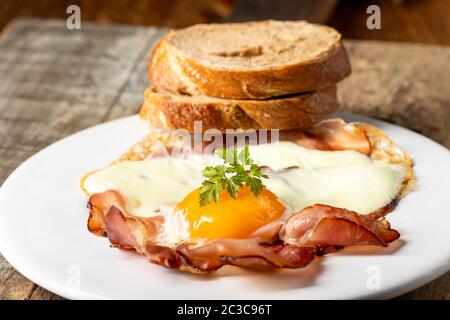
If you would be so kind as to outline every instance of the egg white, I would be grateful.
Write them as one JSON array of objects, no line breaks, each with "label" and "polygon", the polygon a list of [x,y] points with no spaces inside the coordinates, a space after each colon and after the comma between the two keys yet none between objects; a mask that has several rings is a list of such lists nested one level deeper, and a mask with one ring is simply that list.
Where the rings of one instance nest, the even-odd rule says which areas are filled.
[{"label": "egg white", "polygon": [[[368,214],[385,206],[397,196],[402,186],[405,174],[402,166],[374,160],[367,156],[354,151],[324,151],[308,149],[289,142],[279,142],[268,144],[250,146],[250,155],[258,165],[270,167],[273,171],[268,174],[270,179],[264,179],[264,184],[283,201],[289,212],[297,212],[307,206],[319,203],[355,211],[361,214]],[[200,186],[204,179],[200,171],[206,166],[222,163],[220,159],[214,156],[194,156],[186,159],[168,158],[155,158],[142,161],[127,161],[115,164],[92,174],[85,179],[83,187],[89,194],[99,193],[108,190],[116,190],[125,198],[128,212],[134,215],[144,217],[163,215],[165,219],[165,225],[159,237],[160,243],[176,243],[189,239],[189,224],[183,216],[174,212],[174,207],[189,193]]]}]

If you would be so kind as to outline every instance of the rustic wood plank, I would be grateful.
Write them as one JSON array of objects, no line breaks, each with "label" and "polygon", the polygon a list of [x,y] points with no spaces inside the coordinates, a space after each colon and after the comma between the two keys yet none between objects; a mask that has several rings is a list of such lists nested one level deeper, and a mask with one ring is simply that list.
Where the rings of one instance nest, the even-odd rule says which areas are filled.
[{"label": "rustic wood plank", "polygon": [[353,72],[351,76],[339,84],[338,95],[343,105],[343,109],[352,112],[370,116],[391,122],[418,132],[450,148],[450,92],[448,88],[450,69],[450,48],[442,46],[409,44],[369,41],[346,41],[345,43],[350,55]]},{"label": "rustic wood plank", "polygon": [[[108,119],[111,112],[118,105],[123,114],[136,112],[146,82],[135,79],[136,69],[149,51],[149,46],[163,31],[152,28],[138,28],[126,26],[97,26],[84,22],[81,30],[67,31],[64,21],[18,20],[0,40],[0,183],[4,180],[16,166],[37,151],[49,144],[65,136]],[[52,294],[36,286],[11,268],[4,259],[0,257],[0,296],[9,299],[38,299],[55,298]],[[134,92],[141,92],[134,101],[124,100],[123,92],[127,86],[134,88]],[[142,83],[142,87],[138,88],[137,82]]]},{"label": "rustic wood plank", "polygon": [[26,299],[31,293],[33,289],[36,285],[24,277],[13,268],[9,264],[0,254],[0,297],[3,299]]},{"label": "rustic wood plank", "polygon": [[430,299],[441,300],[450,300],[450,271],[448,273],[437,279],[419,288],[397,298],[397,299],[426,300]]},{"label": "rustic wood plank", "polygon": [[149,85],[147,77],[147,68],[150,55],[153,47],[156,43],[156,40],[168,31],[168,29],[162,28],[152,37],[151,41],[147,42],[143,51],[135,66],[135,71],[129,78],[115,104],[105,118],[105,120],[111,120],[133,114],[137,113],[143,101],[143,94],[145,90]]},{"label": "rustic wood plank", "polygon": [[[22,20],[12,25],[0,40],[0,183],[27,157],[51,143],[67,135],[100,122],[135,113],[138,109],[147,83],[145,74],[147,59],[154,41],[164,33],[163,29],[137,28],[126,26],[101,26],[84,23],[82,31],[67,31],[62,21]],[[353,75],[340,86],[340,96],[344,109],[378,117],[415,129],[449,146],[448,115],[450,103],[449,93],[444,89],[449,72],[447,64],[449,48],[421,46],[401,46],[393,44],[348,41],[348,46],[354,70]],[[0,299],[59,299],[61,298],[32,283],[17,272],[0,256]],[[402,297],[418,299],[449,299],[450,272],[439,279]],[[423,72],[420,63],[427,66],[427,73]],[[417,83],[411,79],[418,79]]]}]

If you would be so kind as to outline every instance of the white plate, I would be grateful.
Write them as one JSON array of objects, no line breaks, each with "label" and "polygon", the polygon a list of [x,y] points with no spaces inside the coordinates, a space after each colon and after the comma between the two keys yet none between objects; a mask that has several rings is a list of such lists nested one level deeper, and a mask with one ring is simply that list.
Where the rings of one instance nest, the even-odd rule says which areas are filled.
[{"label": "white plate", "polygon": [[409,152],[416,162],[415,171],[418,181],[417,190],[402,200],[396,210],[387,217],[394,228],[400,231],[402,237],[387,248],[370,255],[354,248],[318,259],[306,268],[272,273],[251,272],[227,266],[216,274],[204,276],[185,274],[148,263],[144,257],[110,247],[107,239],[94,236],[86,230],[87,213],[85,197],[78,188],[80,177],[88,171],[105,166],[146,133],[146,126],[133,116],[97,126],[70,136],[46,148],[26,161],[13,172],[0,189],[0,249],[5,258],[21,273],[38,284],[64,297],[76,299],[104,298],[119,299],[338,299],[361,298],[391,298],[423,285],[449,270],[450,254],[450,217],[449,213],[450,179],[450,151],[422,136],[400,127],[366,118],[351,116],[351,120],[360,120],[373,123],[385,131],[396,143]]}]

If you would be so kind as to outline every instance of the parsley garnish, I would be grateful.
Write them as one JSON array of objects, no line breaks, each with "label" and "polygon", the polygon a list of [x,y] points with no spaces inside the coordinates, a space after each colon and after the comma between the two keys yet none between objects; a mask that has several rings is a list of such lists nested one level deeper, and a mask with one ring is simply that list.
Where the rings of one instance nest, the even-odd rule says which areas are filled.
[{"label": "parsley garnish", "polygon": [[202,184],[199,193],[199,198],[200,206],[204,206],[210,203],[212,199],[218,203],[220,193],[225,189],[233,199],[236,199],[240,188],[244,186],[248,187],[255,196],[259,195],[265,187],[262,182],[261,178],[268,178],[268,176],[261,173],[260,168],[253,161],[250,157],[248,145],[245,145],[244,149],[239,152],[236,147],[218,149],[214,153],[225,161],[222,165],[212,166],[208,166],[202,171],[203,175],[206,179]]}]

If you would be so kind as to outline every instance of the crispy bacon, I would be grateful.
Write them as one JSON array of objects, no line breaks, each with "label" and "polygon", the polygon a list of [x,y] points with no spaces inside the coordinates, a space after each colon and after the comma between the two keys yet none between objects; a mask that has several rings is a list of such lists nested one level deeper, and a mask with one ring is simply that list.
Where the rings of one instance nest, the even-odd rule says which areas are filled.
[{"label": "crispy bacon", "polygon": [[105,230],[108,237],[112,245],[125,249],[130,250],[134,249],[139,252],[140,251],[140,247],[132,232],[129,227],[127,223],[126,218],[118,208],[113,205],[109,210],[106,216]]},{"label": "crispy bacon", "polygon": [[314,248],[303,248],[286,245],[263,245],[256,239],[218,239],[204,244],[191,246],[191,245],[184,243],[176,247],[176,252],[182,255],[187,263],[195,269],[199,271],[209,271],[216,270],[222,266],[228,264],[244,267],[263,269],[280,268],[298,268],[306,265],[313,260],[315,253]]},{"label": "crispy bacon", "polygon": [[[284,226],[275,224],[266,230],[255,232],[253,237],[248,239],[228,239],[206,240],[193,243],[183,242],[172,247],[165,246],[157,243],[155,238],[162,229],[164,220],[159,216],[144,218],[129,215],[125,210],[125,201],[118,192],[111,190],[102,193],[91,195],[89,202],[90,214],[88,224],[90,232],[107,236],[113,246],[138,252],[147,256],[151,262],[183,271],[196,272],[208,272],[216,270],[225,265],[232,265],[250,268],[264,269],[281,268],[300,268],[310,263],[316,255],[332,252],[341,246],[370,244],[383,246],[399,237],[398,231],[392,230],[385,220],[377,220],[372,217],[359,215],[354,212],[324,205],[316,205],[306,208],[290,217]],[[263,233],[270,236],[260,237]]]},{"label": "crispy bacon", "polygon": [[289,130],[280,132],[280,140],[286,140],[294,142],[304,147],[313,149],[334,151],[345,150],[353,150],[368,155],[371,153],[371,145],[366,133],[362,128],[346,123],[341,119],[331,119],[327,120],[324,120],[305,130]]},{"label": "crispy bacon", "polygon": [[88,229],[89,231],[98,235],[106,235],[106,229],[105,231],[106,221],[106,215],[111,207],[114,206],[118,209],[124,212],[125,202],[122,196],[117,192],[113,190],[111,190],[101,193],[93,194],[90,198],[88,203],[88,207],[90,210],[90,214],[88,220]]},{"label": "crispy bacon", "polygon": [[218,269],[225,265],[231,265],[254,269],[266,270],[276,268],[299,268],[307,265],[314,259],[316,252],[315,248],[303,248],[291,245],[280,244],[280,245],[265,246],[260,244],[254,239],[243,240],[227,239],[220,239],[200,245],[192,245],[183,243],[174,248],[165,247],[152,243],[147,243],[146,254],[151,262],[183,271],[194,272],[210,272]]},{"label": "crispy bacon", "polygon": [[390,228],[389,223],[385,220],[377,220],[368,215],[360,215],[355,212],[344,209],[318,204],[305,208],[288,219],[281,233],[281,237],[285,243],[293,244],[299,246],[306,246],[311,247],[322,246],[331,246],[340,245],[344,246],[355,245],[379,245],[384,246],[388,243],[393,241],[400,236],[398,232]]},{"label": "crispy bacon", "polygon": [[164,220],[162,216],[157,216],[145,218],[129,215],[125,209],[125,201],[121,195],[116,190],[109,190],[101,193],[94,194],[89,198],[88,206],[90,209],[90,214],[88,220],[88,230],[95,234],[99,235],[108,236],[112,245],[125,249],[133,249],[141,253],[143,251],[136,238],[146,239],[154,241],[161,229]]},{"label": "crispy bacon", "polygon": [[[181,140],[177,140],[176,146],[172,147],[172,155],[182,157],[194,152],[195,153],[211,152],[215,149],[225,146],[229,147],[236,142],[239,145],[245,143],[264,143],[262,140],[269,142],[274,142],[276,138],[282,141],[290,141],[307,148],[328,151],[334,151],[351,150],[359,152],[366,155],[370,155],[372,150],[370,142],[365,130],[363,128],[350,124],[345,123],[342,119],[328,119],[322,121],[307,129],[301,129],[281,130],[278,137],[273,136],[273,131],[267,130],[267,137],[258,136],[261,132],[249,130],[248,131],[233,133],[223,133],[217,132],[212,141],[205,139],[198,139],[200,140],[197,144],[194,136],[190,137],[186,137],[187,141]],[[157,155],[160,156],[161,150]]]},{"label": "crispy bacon", "polygon": [[113,246],[128,250],[133,250],[148,257],[151,262],[163,265],[167,267],[193,272],[207,272],[216,270],[226,264],[252,268],[265,269],[277,267],[297,268],[308,264],[315,257],[315,250],[311,248],[292,248],[288,245],[269,246],[263,243],[257,238],[245,240],[233,239],[221,239],[198,244],[183,243],[173,248],[158,245],[155,241],[156,236],[161,229],[163,221],[161,217],[143,218],[131,216],[123,211],[124,201],[118,192],[111,190],[91,196],[89,203],[91,210],[88,226],[99,223],[103,223],[100,227],[88,229],[94,233],[107,236]]}]

